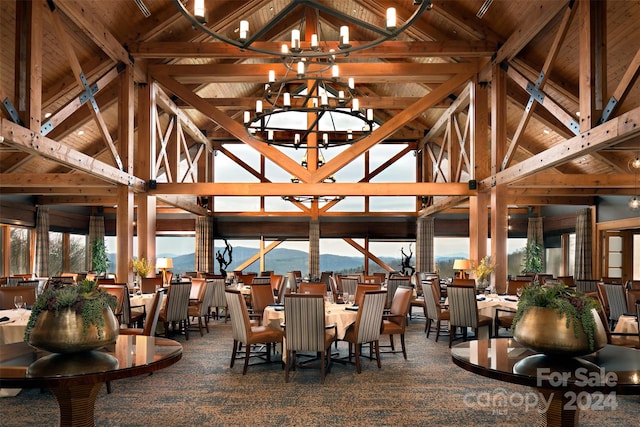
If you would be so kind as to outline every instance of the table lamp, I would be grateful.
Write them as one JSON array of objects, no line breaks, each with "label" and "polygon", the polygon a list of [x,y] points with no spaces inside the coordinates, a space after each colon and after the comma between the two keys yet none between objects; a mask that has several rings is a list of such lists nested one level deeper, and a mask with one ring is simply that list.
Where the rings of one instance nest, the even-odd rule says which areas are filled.
[{"label": "table lamp", "polygon": [[460,278],[465,278],[464,273],[466,270],[470,270],[471,268],[471,264],[470,260],[466,259],[456,259],[454,262],[453,267],[454,271],[460,271],[459,279]]},{"label": "table lamp", "polygon": [[169,269],[173,268],[173,265],[172,258],[157,258],[156,263],[156,267],[162,271],[163,285],[168,285],[167,281],[166,280],[166,271]]}]

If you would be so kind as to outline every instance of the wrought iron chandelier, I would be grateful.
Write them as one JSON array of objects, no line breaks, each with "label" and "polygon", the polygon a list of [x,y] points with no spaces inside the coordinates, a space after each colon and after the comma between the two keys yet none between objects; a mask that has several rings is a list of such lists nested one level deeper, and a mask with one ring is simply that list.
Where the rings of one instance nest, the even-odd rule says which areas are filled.
[{"label": "wrought iron chandelier", "polygon": [[[243,122],[248,134],[262,142],[278,146],[309,149],[318,149],[351,144],[369,135],[375,128],[374,111],[360,103],[353,78],[340,76],[338,58],[343,58],[354,52],[374,47],[388,40],[394,39],[412,25],[424,11],[431,9],[431,0],[415,0],[413,13],[399,26],[397,22],[396,8],[389,8],[384,19],[379,22],[366,22],[314,0],[292,0],[279,11],[270,6],[273,18],[257,31],[253,31],[251,17],[240,22],[234,33],[234,38],[214,31],[206,25],[208,18],[204,0],[185,1],[173,0],[178,9],[191,23],[193,27],[220,41],[227,43],[240,49],[268,55],[278,59],[284,67],[275,66],[265,78],[263,98],[256,102],[255,110],[243,112]],[[374,40],[360,42],[351,42],[349,25],[340,25],[339,30],[326,22],[348,23],[358,28],[357,34],[374,34]],[[290,43],[266,42],[261,40],[272,37],[279,27],[286,28],[293,26]],[[284,75],[277,76],[276,69],[285,70]]]},{"label": "wrought iron chandelier", "polygon": [[[640,154],[636,154],[635,158],[629,162],[629,168],[634,171],[634,180],[636,184],[636,191],[640,193],[640,189],[638,186],[638,174],[640,170]],[[640,211],[640,195],[634,195],[628,202],[628,207],[633,211]]]}]

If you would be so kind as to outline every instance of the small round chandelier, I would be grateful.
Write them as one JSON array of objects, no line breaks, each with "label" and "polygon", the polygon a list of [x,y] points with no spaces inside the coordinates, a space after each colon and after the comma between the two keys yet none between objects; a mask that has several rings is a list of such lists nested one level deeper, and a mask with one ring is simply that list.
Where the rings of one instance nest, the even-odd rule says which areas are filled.
[{"label": "small round chandelier", "polygon": [[[636,190],[640,194],[640,189],[638,185],[638,174],[640,171],[640,154],[636,154],[635,158],[629,162],[629,169],[634,170],[634,179]],[[628,202],[628,207],[633,211],[640,211],[640,195],[634,195]]]}]

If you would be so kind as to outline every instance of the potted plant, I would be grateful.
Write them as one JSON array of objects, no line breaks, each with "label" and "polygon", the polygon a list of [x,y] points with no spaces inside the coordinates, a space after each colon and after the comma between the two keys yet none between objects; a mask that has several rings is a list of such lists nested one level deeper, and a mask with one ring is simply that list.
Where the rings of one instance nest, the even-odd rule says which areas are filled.
[{"label": "potted plant", "polygon": [[37,348],[57,353],[74,352],[95,349],[115,341],[118,334],[118,322],[113,313],[117,306],[117,298],[97,286],[97,282],[89,280],[83,280],[77,284],[53,283],[38,296],[32,308],[31,314],[25,330],[25,341]]},{"label": "potted plant", "polygon": [[142,278],[146,278],[153,267],[149,263],[145,258],[133,258],[132,263],[133,267],[137,273],[137,288],[141,290],[142,284]]},{"label": "potted plant", "polygon": [[92,267],[95,272],[99,275],[106,273],[109,266],[109,262],[106,249],[106,246],[103,240],[95,239],[92,244]]},{"label": "potted plant", "polygon": [[515,339],[527,347],[546,354],[575,356],[592,353],[605,346],[607,342],[606,334],[598,312],[599,306],[596,300],[574,289],[567,287],[560,283],[541,285],[536,283],[525,287],[518,303],[511,329]]},{"label": "potted plant", "polygon": [[542,273],[543,269],[543,250],[541,245],[534,241],[529,241],[525,249],[524,259],[524,263],[522,273]]}]

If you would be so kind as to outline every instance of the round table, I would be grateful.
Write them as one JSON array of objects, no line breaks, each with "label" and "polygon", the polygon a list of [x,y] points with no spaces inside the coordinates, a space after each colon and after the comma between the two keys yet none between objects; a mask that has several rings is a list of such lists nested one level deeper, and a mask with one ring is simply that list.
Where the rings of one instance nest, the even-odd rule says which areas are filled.
[{"label": "round table", "polygon": [[579,409],[585,405],[602,410],[614,410],[616,406],[615,394],[624,394],[635,395],[640,394],[640,353],[634,349],[609,345],[595,353],[577,358],[551,358],[527,349],[511,338],[494,338],[466,342],[454,346],[451,351],[452,361],[462,368],[480,375],[506,382],[534,387],[539,393],[539,404],[548,426],[571,426],[578,425]]},{"label": "round table", "polygon": [[99,351],[91,351],[72,354],[54,354],[38,350],[23,342],[0,345],[0,387],[23,388],[50,388],[56,397],[59,405],[61,426],[95,426],[94,411],[95,401],[99,391],[105,382],[149,373],[170,366],[182,358],[182,346],[178,342],[162,338],[128,335],[120,335],[116,342]]}]

